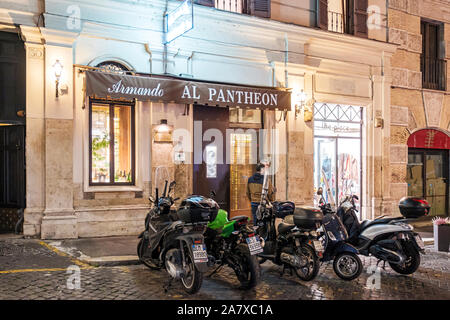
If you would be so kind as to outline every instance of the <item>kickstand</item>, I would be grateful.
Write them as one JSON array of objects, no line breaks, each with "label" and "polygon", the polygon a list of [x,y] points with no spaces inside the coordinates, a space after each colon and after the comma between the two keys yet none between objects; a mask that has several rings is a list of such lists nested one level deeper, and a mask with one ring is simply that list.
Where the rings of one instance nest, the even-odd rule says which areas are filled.
[{"label": "kickstand", "polygon": [[219,271],[223,266],[223,264],[222,264],[218,266],[211,274],[207,276],[209,278],[210,277]]},{"label": "kickstand", "polygon": [[163,287],[165,293],[167,293],[169,289],[171,286],[173,279],[174,278],[170,277],[166,285],[164,286]]},{"label": "kickstand", "polygon": [[280,277],[283,277],[284,274],[286,269],[286,265],[284,263],[283,266],[281,273],[280,271]]}]

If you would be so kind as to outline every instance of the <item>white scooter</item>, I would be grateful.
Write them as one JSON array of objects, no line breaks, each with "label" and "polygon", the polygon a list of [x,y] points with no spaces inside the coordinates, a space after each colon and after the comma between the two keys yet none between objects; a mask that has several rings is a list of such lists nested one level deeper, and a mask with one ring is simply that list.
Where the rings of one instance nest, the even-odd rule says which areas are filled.
[{"label": "white scooter", "polygon": [[421,216],[428,215],[430,207],[427,201],[421,198],[411,197],[406,197],[400,200],[399,207],[403,217],[391,217],[387,218],[383,216],[372,221],[368,219],[359,224],[355,214],[356,209],[355,202],[358,198],[357,196],[348,196],[341,204],[337,213],[344,223],[350,236],[350,243],[356,247],[361,255],[372,255],[384,263],[388,262],[391,268],[395,271],[401,274],[412,274],[417,270],[420,264],[420,253],[424,253],[424,244],[419,234],[413,231],[413,227],[408,222]]}]

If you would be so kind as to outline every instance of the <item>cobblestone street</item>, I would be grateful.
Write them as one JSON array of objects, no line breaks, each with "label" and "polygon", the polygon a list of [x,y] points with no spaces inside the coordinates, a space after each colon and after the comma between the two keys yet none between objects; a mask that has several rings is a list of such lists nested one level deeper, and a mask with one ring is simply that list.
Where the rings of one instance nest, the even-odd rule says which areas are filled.
[{"label": "cobblestone street", "polygon": [[[280,278],[281,268],[268,262],[262,265],[262,282],[256,289],[248,291],[237,290],[238,282],[230,269],[225,268],[211,277],[205,277],[200,293],[190,296],[186,294],[178,282],[174,282],[167,292],[163,289],[169,279],[165,271],[152,271],[141,265],[110,267],[91,267],[60,253],[38,240],[9,239],[0,241],[0,299],[68,299],[113,299],[117,300],[130,299],[273,299],[307,300],[328,299],[394,299],[398,300],[419,299],[450,299],[450,266],[448,254],[427,252],[422,258],[421,268],[413,276],[403,276],[395,273],[388,267],[381,271],[380,288],[371,289],[369,278],[373,273],[367,273],[368,266],[377,264],[375,260],[363,257],[364,271],[360,278],[351,282],[340,280],[334,273],[331,264],[322,265],[318,278],[310,282],[304,282],[287,273]],[[68,289],[67,281],[71,274],[65,269],[74,264],[80,267],[81,276],[80,289]]]}]

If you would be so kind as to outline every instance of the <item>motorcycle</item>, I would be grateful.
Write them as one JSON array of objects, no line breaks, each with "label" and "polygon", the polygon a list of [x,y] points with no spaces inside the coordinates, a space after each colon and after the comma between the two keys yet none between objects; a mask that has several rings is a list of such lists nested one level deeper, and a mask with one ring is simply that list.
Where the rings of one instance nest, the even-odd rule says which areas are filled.
[{"label": "motorcycle", "polygon": [[[293,271],[302,280],[309,281],[315,278],[318,273],[320,266],[319,257],[323,255],[324,250],[321,241],[319,241],[317,232],[315,231],[320,225],[323,218],[323,214],[319,209],[308,207],[302,207],[296,208],[292,202],[282,202],[270,203],[267,194],[268,189],[267,174],[264,174],[264,180],[261,201],[256,212],[257,218],[257,232],[264,241],[263,252],[259,254],[261,264],[270,259],[275,264],[283,266],[282,275],[286,269]],[[277,218],[283,219],[276,229],[275,223]],[[291,209],[285,210],[286,206]]]},{"label": "motorcycle", "polygon": [[363,267],[361,260],[358,256],[358,250],[347,241],[349,237],[346,229],[342,223],[341,220],[332,209],[330,203],[326,203],[323,194],[323,189],[320,187],[316,194],[320,196],[319,206],[322,211],[324,216],[321,227],[317,230],[321,235],[320,240],[321,238],[325,251],[321,260],[322,262],[333,261],[333,268],[337,276],[344,280],[350,281],[357,278],[362,273]]},{"label": "motorcycle", "polygon": [[225,210],[219,209],[216,218],[208,224],[204,235],[207,252],[214,258],[210,259],[219,266],[211,275],[221,269],[223,265],[227,265],[233,269],[241,285],[240,288],[245,289],[249,289],[254,287],[259,283],[261,271],[256,255],[263,250],[259,240],[252,229],[248,226],[249,218],[246,216],[237,216],[228,221],[228,214]]},{"label": "motorcycle", "polygon": [[148,267],[155,270],[164,269],[168,272],[171,277],[167,286],[168,288],[174,279],[180,280],[186,292],[191,294],[195,293],[200,289],[203,279],[203,274],[208,268],[207,264],[208,258],[204,242],[203,233],[210,218],[211,212],[196,212],[189,207],[189,199],[184,199],[178,211],[171,210],[172,205],[180,198],[173,198],[171,194],[175,185],[175,181],[171,182],[167,192],[167,185],[168,181],[166,180],[162,196],[158,198],[158,188],[156,188],[156,199],[150,197],[150,201],[153,205],[145,219],[145,229],[139,236],[140,240],[137,247],[138,256],[141,262]]},{"label": "motorcycle", "polygon": [[385,268],[386,261],[395,272],[406,275],[414,273],[420,265],[421,258],[420,253],[424,253],[424,244],[419,234],[413,231],[414,227],[407,223],[413,219],[428,215],[431,207],[425,199],[414,197],[405,197],[400,200],[399,207],[402,217],[389,217],[381,216],[372,221],[367,219],[360,224],[355,216],[357,211],[355,201],[359,198],[353,194],[345,198],[338,210],[338,214],[343,217],[344,224],[350,236],[350,243],[353,244],[360,254],[367,256],[372,255],[378,259],[378,264],[383,261]]}]

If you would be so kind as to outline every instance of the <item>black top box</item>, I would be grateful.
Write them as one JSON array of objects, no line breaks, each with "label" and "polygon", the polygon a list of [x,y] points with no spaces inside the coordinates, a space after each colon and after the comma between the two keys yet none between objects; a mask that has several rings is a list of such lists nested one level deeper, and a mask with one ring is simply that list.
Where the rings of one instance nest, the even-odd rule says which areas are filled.
[{"label": "black top box", "polygon": [[417,218],[428,215],[430,211],[430,205],[425,199],[417,197],[405,197],[400,200],[399,204],[399,208],[402,215],[406,218]]}]

